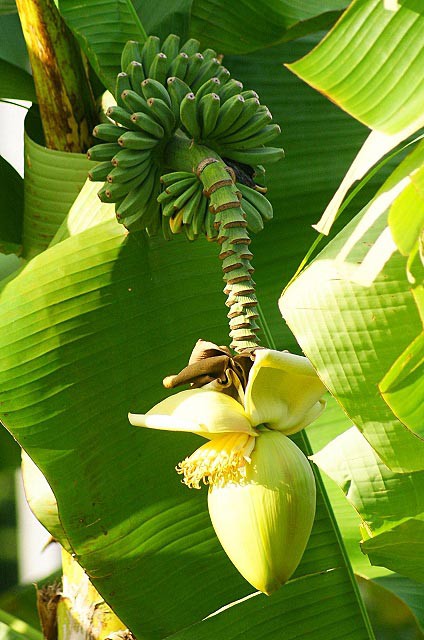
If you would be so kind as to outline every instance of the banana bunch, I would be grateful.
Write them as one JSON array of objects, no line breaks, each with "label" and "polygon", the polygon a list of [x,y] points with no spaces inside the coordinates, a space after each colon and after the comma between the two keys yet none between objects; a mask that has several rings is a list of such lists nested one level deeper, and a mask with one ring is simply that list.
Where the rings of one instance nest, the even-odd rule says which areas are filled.
[{"label": "banana bunch", "polygon": [[[207,206],[200,185],[195,189],[195,175],[186,184],[189,195],[181,191],[182,185],[167,184],[165,170],[178,169],[168,175],[181,173],[179,167],[169,166],[167,150],[173,139],[178,138],[206,146],[226,159],[232,167],[248,167],[251,174],[246,184],[254,190],[259,189],[251,177],[264,171],[258,164],[279,159],[283,154],[282,149],[266,147],[265,143],[280,132],[278,125],[270,124],[272,114],[261,104],[255,91],[243,91],[242,83],[231,78],[229,71],[219,62],[215,51],[208,49],[200,53],[198,40],[191,39],[181,46],[178,36],[170,34],[162,44],[158,37],[150,36],[141,48],[138,42],[130,41],[125,45],[121,58],[122,72],[118,74],[116,82],[116,105],[107,110],[108,122],[96,126],[92,134],[104,142],[89,149],[88,157],[98,163],[89,173],[90,180],[105,182],[98,194],[103,202],[115,203],[116,218],[131,230],[146,228],[149,234],[155,234],[161,227],[166,238],[183,229],[189,239],[195,239],[202,231],[211,240],[217,238],[213,223],[207,214]],[[246,214],[249,228],[256,233],[263,225],[255,207],[262,195],[258,191],[258,198],[246,198]],[[179,191],[175,205],[171,205],[173,193]],[[194,215],[195,204],[200,208]]]},{"label": "banana bunch", "polygon": [[106,111],[108,120],[95,127],[93,135],[103,141],[89,149],[88,157],[97,163],[89,173],[90,180],[104,182],[98,194],[101,200],[115,204],[116,217],[128,230],[146,229],[150,236],[161,231],[166,239],[182,231],[190,241],[202,234],[220,245],[220,256],[222,260],[233,347],[238,351],[258,346],[257,303],[252,273],[249,232],[258,233],[272,216],[272,207],[265,196],[266,188],[262,186],[263,164],[281,159],[285,152],[280,148],[267,145],[280,131],[279,125],[273,124],[270,110],[260,103],[258,95],[253,90],[244,90],[242,83],[232,78],[211,48],[201,52],[198,40],[191,39],[181,46],[179,36],[170,34],[162,44],[156,36],[149,36],[143,46],[133,41],[126,43],[121,58],[122,72],[117,75],[115,95],[116,103]]}]

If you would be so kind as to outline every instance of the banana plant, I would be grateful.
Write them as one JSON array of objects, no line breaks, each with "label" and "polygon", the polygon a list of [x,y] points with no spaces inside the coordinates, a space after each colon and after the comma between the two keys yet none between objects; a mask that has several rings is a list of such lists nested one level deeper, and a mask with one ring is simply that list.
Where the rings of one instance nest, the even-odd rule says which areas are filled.
[{"label": "banana plant", "polygon": [[[22,468],[29,506],[63,549],[63,579],[37,592],[43,637],[139,638],[147,640],[197,638],[375,638],[353,570],[369,579],[382,577],[411,607],[417,629],[422,622],[417,598],[405,597],[405,583],[390,579],[400,574],[412,593],[420,594],[424,562],[420,548],[424,494],[422,458],[422,248],[424,221],[422,195],[423,148],[419,138],[424,96],[416,71],[424,55],[423,16],[417,1],[391,7],[379,0],[273,4],[268,1],[225,3],[106,0],[84,5],[73,0],[16,2],[33,75],[1,51],[2,97],[33,100],[25,125],[25,181],[2,160],[13,193],[1,222],[1,420],[22,448]],[[11,612],[0,618],[13,631]],[[315,32],[330,29],[323,40]]]}]

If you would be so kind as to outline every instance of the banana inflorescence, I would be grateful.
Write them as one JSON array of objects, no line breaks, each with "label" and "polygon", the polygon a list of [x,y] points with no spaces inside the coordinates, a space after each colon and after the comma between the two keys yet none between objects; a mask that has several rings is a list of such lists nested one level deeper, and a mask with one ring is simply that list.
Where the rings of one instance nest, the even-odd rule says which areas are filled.
[{"label": "banana inflorescence", "polygon": [[265,195],[267,189],[260,185],[264,172],[262,164],[279,160],[285,155],[281,148],[266,146],[280,131],[267,107],[261,105],[257,94],[251,90],[244,90],[242,83],[232,78],[211,48],[199,52],[200,43],[192,38],[180,47],[179,36],[170,34],[163,43],[155,36],[149,36],[143,46],[133,41],[126,43],[121,58],[122,72],[118,74],[116,82],[116,105],[107,110],[108,122],[96,126],[92,134],[104,142],[89,149],[88,157],[97,163],[89,174],[91,180],[105,182],[98,193],[103,202],[115,203],[116,218],[130,230],[146,229],[149,235],[154,235],[161,229],[166,239],[182,231],[190,241],[203,234],[210,240],[219,242],[228,299],[232,345],[237,351],[257,346],[256,303],[252,274],[249,232],[258,233],[272,216],[272,207]]}]

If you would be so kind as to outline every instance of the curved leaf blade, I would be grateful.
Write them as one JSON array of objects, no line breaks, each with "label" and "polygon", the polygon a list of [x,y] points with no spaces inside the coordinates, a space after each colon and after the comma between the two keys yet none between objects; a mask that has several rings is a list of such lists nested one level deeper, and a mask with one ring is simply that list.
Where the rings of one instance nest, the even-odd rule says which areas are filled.
[{"label": "curved leaf blade", "polygon": [[89,3],[82,3],[77,0],[60,0],[57,4],[63,18],[74,34],[96,73],[107,89],[114,91],[117,72],[121,71],[120,62],[122,49],[128,40],[145,41],[146,35],[130,0],[96,0]]},{"label": "curved leaf blade", "polygon": [[0,98],[26,100],[33,102],[37,102],[33,78],[30,74],[23,69],[3,59],[0,59]]},{"label": "curved leaf blade", "polygon": [[312,86],[326,95],[342,108],[369,127],[390,135],[405,131],[409,135],[424,125],[422,109],[424,90],[419,71],[424,63],[424,17],[420,0],[412,0],[399,4],[397,10],[389,10],[381,0],[356,0],[350,6],[339,21],[327,36],[310,54],[288,67]]},{"label": "curved leaf blade", "polygon": [[254,2],[250,0],[240,0],[236,3],[230,4],[224,0],[193,0],[190,19],[190,36],[199,39],[203,45],[213,47],[220,53],[243,54],[322,30],[326,29],[333,24],[339,14],[347,5],[346,0],[311,0],[307,3],[291,0],[277,3],[269,0],[262,0]]},{"label": "curved leaf blade", "polygon": [[0,217],[0,253],[19,253],[21,249],[24,202],[24,185],[23,180],[16,170],[0,155],[0,187],[3,195],[2,206],[3,211]]},{"label": "curved leaf blade", "polygon": [[406,260],[396,249],[387,225],[388,211],[393,201],[410,183],[410,174],[423,162],[424,146],[422,143],[394,172],[371,203],[337,236],[317,258],[285,291],[280,302],[280,310],[297,337],[304,351],[315,365],[325,384],[336,397],[385,463],[395,471],[416,471],[422,469],[424,444],[419,435],[422,428],[415,434],[398,421],[379,393],[378,384],[397,358],[421,331],[421,322],[410,286],[406,278]]}]

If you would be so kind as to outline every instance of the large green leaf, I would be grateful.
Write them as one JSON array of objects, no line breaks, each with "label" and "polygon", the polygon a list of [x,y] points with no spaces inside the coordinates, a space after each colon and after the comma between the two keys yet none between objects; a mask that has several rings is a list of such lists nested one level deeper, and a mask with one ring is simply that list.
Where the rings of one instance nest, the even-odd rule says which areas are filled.
[{"label": "large green leaf", "polygon": [[236,3],[229,3],[224,0],[192,0],[190,23],[190,35],[198,39],[206,46],[211,46],[221,53],[247,53],[300,37],[310,33],[326,29],[333,24],[340,13],[348,4],[347,0],[311,0],[307,3],[296,0],[286,0],[279,2],[272,0],[240,0]]},{"label": "large green leaf", "polygon": [[30,73],[30,67],[27,50],[18,14],[0,15],[0,58]]},{"label": "large green leaf", "polygon": [[22,229],[24,202],[24,186],[22,178],[18,173],[4,158],[0,156],[0,187],[3,193],[2,206],[2,214],[0,217],[0,253],[19,253],[22,237]]},{"label": "large green leaf", "polygon": [[6,60],[0,59],[0,98],[4,98],[26,100],[33,102],[37,102],[33,78],[30,74],[21,68],[11,63]]},{"label": "large green leaf", "polygon": [[86,179],[87,173],[92,164],[83,154],[72,154],[46,148],[39,137],[36,142],[33,136],[38,124],[36,114],[30,111],[26,120],[25,147],[25,206],[23,232],[23,240],[24,256],[29,259],[46,249],[62,223]]},{"label": "large green leaf", "polygon": [[395,471],[415,471],[423,468],[423,440],[416,435],[422,433],[422,423],[417,433],[410,431],[397,419],[381,397],[377,386],[398,357],[422,330],[422,325],[406,274],[406,259],[397,251],[387,225],[388,210],[393,201],[410,183],[410,175],[422,164],[424,156],[424,143],[420,144],[403,162],[387,181],[375,198],[327,247],[318,257],[288,288],[282,296],[280,307],[284,317],[295,334],[302,348],[317,368],[323,380],[385,463]]},{"label": "large green leaf", "polygon": [[363,552],[368,554],[372,564],[382,565],[409,577],[424,580],[424,545],[420,545],[424,524],[424,471],[412,473],[394,473],[383,464],[374,451],[357,429],[353,427],[332,441],[322,450],[313,456],[314,462],[332,478],[343,490],[349,500],[362,518]]},{"label": "large green leaf", "polygon": [[394,134],[404,130],[409,135],[424,125],[422,106],[424,99],[424,88],[419,71],[424,66],[424,17],[421,0],[407,0],[401,3],[393,10],[380,0],[355,0],[323,41],[307,56],[291,65],[290,69],[311,85],[329,97],[349,113],[369,127],[388,134]]},{"label": "large green leaf", "polygon": [[132,0],[134,6],[144,28],[149,35],[155,35],[159,37],[163,40],[171,33],[178,34],[181,38],[181,42],[188,38],[189,24],[192,0]]},{"label": "large green leaf", "polygon": [[[187,244],[182,238],[167,245],[161,240],[148,244],[142,235],[128,235],[112,220],[61,242],[31,261],[3,290],[2,372],[2,418],[46,475],[58,501],[61,521],[74,552],[104,597],[140,638],[163,637],[204,617],[224,605],[251,592],[220,549],[208,519],[204,492],[189,491],[179,483],[173,469],[176,462],[194,448],[198,440],[195,436],[145,432],[129,427],[126,416],[128,409],[146,409],[161,396],[159,379],[181,366],[193,342],[202,335],[222,343],[226,326],[215,246],[202,242],[195,243],[187,256]],[[323,571],[345,565],[321,497],[314,532],[297,576],[313,574],[315,582]],[[339,574],[345,585],[340,593],[340,615],[357,617],[361,615],[345,568]],[[366,628],[359,623],[351,638],[368,638]],[[323,625],[332,625],[333,613],[323,610]],[[258,595],[262,607],[272,607],[275,600]],[[253,607],[249,625],[256,620]],[[282,590],[280,598],[291,597]],[[282,613],[278,625],[284,625]]]},{"label": "large green leaf", "polygon": [[95,71],[106,88],[113,91],[115,87],[116,75],[121,71],[120,62],[122,49],[128,40],[136,40],[144,43],[146,35],[130,0],[96,0],[95,2],[83,3],[77,0],[58,0],[58,6],[63,18],[71,29]]},{"label": "large green leaf", "polygon": [[424,634],[424,586],[405,577],[394,574],[393,575],[383,576],[376,579],[376,582],[386,588],[391,590],[405,601],[413,612]]},{"label": "large green leaf", "polygon": [[418,70],[424,62],[424,17],[420,0],[409,0],[391,8],[380,0],[356,0],[322,42],[309,54],[288,67],[303,79],[373,130],[329,204],[316,227],[320,232],[328,234],[342,200],[355,180],[359,180],[379,159],[406,138],[424,125],[422,109],[424,90]]}]

